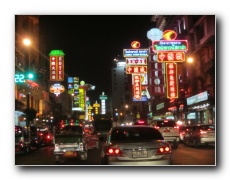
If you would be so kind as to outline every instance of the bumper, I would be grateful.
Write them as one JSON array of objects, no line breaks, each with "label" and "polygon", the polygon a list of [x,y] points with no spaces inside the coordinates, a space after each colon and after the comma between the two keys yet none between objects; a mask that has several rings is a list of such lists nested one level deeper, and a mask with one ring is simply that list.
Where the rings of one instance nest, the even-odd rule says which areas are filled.
[{"label": "bumper", "polygon": [[140,160],[140,159],[122,160],[112,156],[106,157],[106,164],[109,165],[117,165],[134,166],[159,166],[172,165],[172,155],[166,155],[160,159],[146,159]]}]

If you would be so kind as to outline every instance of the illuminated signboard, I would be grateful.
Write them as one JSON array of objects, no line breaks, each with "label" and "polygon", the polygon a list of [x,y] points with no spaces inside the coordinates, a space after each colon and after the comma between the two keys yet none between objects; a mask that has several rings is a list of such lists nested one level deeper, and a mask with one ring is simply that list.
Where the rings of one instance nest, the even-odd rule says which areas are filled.
[{"label": "illuminated signboard", "polygon": [[126,73],[129,74],[146,74],[147,72],[147,66],[127,66],[126,69]]},{"label": "illuminated signboard", "polygon": [[188,49],[188,44],[187,40],[155,40],[157,41],[153,41],[152,44],[153,51],[187,51]]},{"label": "illuminated signboard", "polygon": [[64,86],[59,84],[55,84],[50,87],[50,92],[53,93],[57,96],[61,93],[63,93],[65,90]]},{"label": "illuminated signboard", "polygon": [[178,52],[168,51],[166,52],[157,52],[157,61],[160,62],[181,62],[185,61],[185,53],[183,52]]},{"label": "illuminated signboard", "polygon": [[167,30],[163,32],[163,38],[166,40],[175,40],[177,36],[177,33],[175,31],[171,30]]},{"label": "illuminated signboard", "polygon": [[[147,85],[148,83],[148,75],[146,74],[138,74],[140,75],[141,85]],[[135,76],[135,74],[132,74],[132,85],[134,85],[134,80],[133,76]]]},{"label": "illuminated signboard", "polygon": [[49,53],[50,57],[50,80],[53,81],[64,81],[64,55],[66,55],[62,52],[64,51],[58,50],[52,50],[50,54]]},{"label": "illuminated signboard", "polygon": [[133,98],[136,99],[141,99],[142,98],[141,91],[141,79],[140,75],[134,75],[133,78],[134,83],[133,88]]},{"label": "illuminated signboard", "polygon": [[200,102],[207,100],[208,100],[208,92],[206,91],[204,92],[203,92],[199,94],[192,96],[188,98],[187,99],[187,105],[190,105]]},{"label": "illuminated signboard", "polygon": [[95,105],[94,103],[93,106],[95,108],[94,111],[95,109],[95,114],[99,114],[98,108],[99,110],[100,106],[100,103],[99,105],[96,101]]},{"label": "illuminated signboard", "polygon": [[136,49],[137,48],[141,47],[140,46],[140,42],[136,41],[134,41],[131,43],[131,47]]},{"label": "illuminated signboard", "polygon": [[135,57],[131,58],[126,58],[126,65],[147,65],[147,58],[138,57]]},{"label": "illuminated signboard", "polygon": [[81,110],[85,110],[85,90],[82,88],[80,88],[79,91],[79,106],[83,109]]},{"label": "illuminated signboard", "polygon": [[148,57],[148,49],[123,49],[123,56],[126,57]]},{"label": "illuminated signboard", "polygon": [[166,63],[166,78],[167,86],[166,84],[167,90],[167,98],[178,98],[178,87],[177,70],[177,64],[175,63]]}]

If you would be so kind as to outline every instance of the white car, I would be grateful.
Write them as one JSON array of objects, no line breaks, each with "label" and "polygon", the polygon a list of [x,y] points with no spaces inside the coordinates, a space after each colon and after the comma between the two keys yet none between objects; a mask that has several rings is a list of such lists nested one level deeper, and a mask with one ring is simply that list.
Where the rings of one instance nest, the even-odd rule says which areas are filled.
[{"label": "white car", "polygon": [[166,141],[167,141],[171,144],[172,144],[174,148],[177,148],[179,143],[179,127],[176,123],[175,120],[171,120],[165,119],[167,120],[154,120],[153,123],[150,124],[154,126],[153,127],[159,130]]}]

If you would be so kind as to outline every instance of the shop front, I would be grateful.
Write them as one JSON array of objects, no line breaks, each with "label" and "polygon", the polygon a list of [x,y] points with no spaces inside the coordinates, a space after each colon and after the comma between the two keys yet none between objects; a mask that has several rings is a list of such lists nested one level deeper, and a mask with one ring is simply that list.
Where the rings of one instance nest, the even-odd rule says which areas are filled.
[{"label": "shop front", "polygon": [[215,105],[210,99],[207,91],[206,91],[190,97],[186,99],[187,101],[188,112],[187,116],[188,124],[198,124],[196,123],[203,124],[215,124]]}]

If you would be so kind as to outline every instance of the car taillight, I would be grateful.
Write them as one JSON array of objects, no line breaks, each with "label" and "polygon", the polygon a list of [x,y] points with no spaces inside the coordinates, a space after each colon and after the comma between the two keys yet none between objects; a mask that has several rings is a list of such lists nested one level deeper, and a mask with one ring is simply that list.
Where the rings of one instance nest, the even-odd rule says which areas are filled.
[{"label": "car taillight", "polygon": [[206,134],[207,132],[200,130],[200,134]]},{"label": "car taillight", "polygon": [[47,135],[47,139],[50,139],[51,138],[50,135]]},{"label": "car taillight", "polygon": [[157,153],[156,151],[156,155],[170,154],[171,152],[171,147],[169,146],[166,146],[158,148]]},{"label": "car taillight", "polygon": [[124,155],[119,148],[108,148],[106,152],[107,155],[110,156],[124,156]]}]

